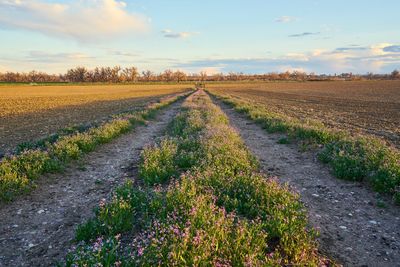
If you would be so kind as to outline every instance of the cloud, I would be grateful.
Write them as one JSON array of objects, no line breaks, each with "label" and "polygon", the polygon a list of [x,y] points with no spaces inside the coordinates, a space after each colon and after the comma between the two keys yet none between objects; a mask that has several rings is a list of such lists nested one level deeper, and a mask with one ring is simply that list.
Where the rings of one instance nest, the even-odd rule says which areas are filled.
[{"label": "cloud", "polygon": [[287,53],[286,55],[281,58],[284,59],[291,60],[304,61],[308,61],[309,59],[310,58],[306,55],[302,53]]},{"label": "cloud", "polygon": [[199,73],[200,72],[204,72],[208,74],[206,75],[211,75],[218,74],[222,72],[222,68],[218,67],[208,67],[200,69],[200,71],[195,71]]},{"label": "cloud", "polygon": [[30,51],[26,51],[17,55],[0,56],[0,65],[7,66],[7,71],[12,71],[25,72],[33,70],[42,71],[49,73],[64,73],[68,69],[78,66],[95,67],[93,66],[105,65],[100,63],[101,58],[96,57],[80,52],[51,52],[36,50],[32,50]]},{"label": "cloud", "polygon": [[208,75],[212,75],[219,74],[223,72],[222,69],[224,68],[220,67],[188,67],[186,68],[171,68],[174,70],[181,70],[185,72],[186,73],[195,73],[197,74],[201,72],[205,72]]},{"label": "cloud", "polygon": [[111,0],[63,1],[58,0],[50,2],[46,2],[42,0],[31,0],[27,1],[17,0],[0,0],[0,24],[3,27],[21,29],[40,32],[50,36],[74,38],[73,39],[86,42],[102,40],[106,40],[112,38],[125,36],[129,34],[147,31],[149,27],[148,19],[142,15],[129,13],[126,9],[127,4],[123,1]]},{"label": "cloud", "polygon": [[83,53],[50,53],[43,51],[38,51],[34,50],[36,51],[29,51],[27,56],[23,59],[30,62],[52,63],[55,63],[69,61],[77,62],[81,63],[88,60],[95,59],[95,58],[90,56]]},{"label": "cloud", "polygon": [[282,16],[280,17],[276,19],[275,18],[275,22],[280,23],[289,23],[295,21],[296,19],[295,17],[287,16]]},{"label": "cloud", "polygon": [[197,70],[196,69],[216,68],[225,73],[233,71],[235,72],[239,71],[247,73],[264,73],[276,71],[287,71],[300,70],[308,72],[325,73],[340,73],[344,72],[363,73],[369,72],[382,73],[388,73],[397,67],[400,63],[400,54],[396,52],[385,52],[385,47],[391,47],[396,45],[383,43],[370,46],[363,49],[336,49],[332,50],[318,49],[302,53],[290,53],[277,57],[249,58],[213,58],[194,60],[177,64],[173,67]]},{"label": "cloud", "polygon": [[320,32],[302,32],[304,33],[297,34],[293,34],[288,36],[289,37],[293,37],[295,38],[308,36],[314,35],[318,35],[322,33]]},{"label": "cloud", "polygon": [[400,45],[390,45],[392,46],[387,46],[383,48],[383,51],[386,52],[400,53]]},{"label": "cloud", "polygon": [[354,46],[355,45],[348,47],[340,47],[335,49],[335,51],[340,52],[354,51],[361,50],[365,50],[369,49],[366,47],[362,47]]},{"label": "cloud", "polygon": [[110,54],[116,56],[131,57],[139,57],[139,55],[137,54],[132,53],[128,52],[120,51],[111,51]]},{"label": "cloud", "polygon": [[163,35],[165,38],[169,38],[182,39],[190,37],[199,33],[194,32],[173,32],[172,30],[166,29],[162,31]]}]

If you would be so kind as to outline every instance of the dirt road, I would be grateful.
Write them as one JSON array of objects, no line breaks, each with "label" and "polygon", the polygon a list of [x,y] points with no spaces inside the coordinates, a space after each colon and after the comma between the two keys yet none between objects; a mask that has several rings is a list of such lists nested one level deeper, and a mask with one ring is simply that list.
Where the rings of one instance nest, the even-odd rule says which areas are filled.
[{"label": "dirt road", "polygon": [[299,152],[297,145],[283,145],[276,142],[283,136],[279,134],[269,134],[260,127],[232,109],[218,101],[217,102],[228,116],[232,125],[236,128],[249,148],[259,159],[263,170],[272,175],[277,176],[279,181],[288,184],[301,195],[301,199],[308,211],[311,224],[320,232],[319,240],[322,253],[335,259],[346,266],[400,266],[400,208],[387,203],[385,208],[381,208],[376,205],[377,201],[376,194],[361,184],[339,180],[331,175],[328,168],[316,160],[315,152]]},{"label": "dirt road", "polygon": [[49,266],[62,259],[71,245],[77,225],[94,215],[92,211],[102,198],[108,198],[115,187],[121,184],[127,179],[132,179],[132,169],[137,165],[142,147],[151,141],[162,132],[178,111],[181,102],[177,102],[166,109],[153,121],[146,126],[142,126],[87,155],[84,159],[84,169],[80,166],[68,168],[65,173],[53,175],[41,179],[38,188],[31,194],[4,206],[0,207],[0,266]]}]

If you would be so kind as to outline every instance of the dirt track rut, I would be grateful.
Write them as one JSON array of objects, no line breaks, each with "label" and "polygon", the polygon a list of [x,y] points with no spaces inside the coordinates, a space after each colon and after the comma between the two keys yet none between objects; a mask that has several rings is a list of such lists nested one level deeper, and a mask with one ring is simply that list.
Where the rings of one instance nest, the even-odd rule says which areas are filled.
[{"label": "dirt track rut", "polygon": [[178,111],[181,101],[172,105],[165,110],[153,121],[146,126],[140,126],[131,132],[122,136],[110,143],[85,156],[83,160],[85,168],[73,167],[68,168],[66,172],[61,174],[51,175],[40,180],[38,188],[30,194],[11,203],[0,207],[0,266],[49,266],[62,259],[71,244],[76,226],[93,215],[92,211],[102,198],[109,198],[113,188],[121,184],[132,176],[127,169],[137,165],[142,147],[153,140],[156,136],[160,135],[168,123]]},{"label": "dirt track rut", "polygon": [[283,145],[276,142],[284,136],[280,134],[269,134],[263,129],[226,105],[214,99],[216,104],[220,106],[228,116],[232,125],[236,128],[249,148],[260,160],[263,170],[272,175],[277,176],[279,181],[289,184],[295,191],[299,192],[302,201],[308,210],[310,222],[320,233],[319,241],[322,253],[335,259],[346,266],[400,266],[400,208],[386,202],[386,208],[380,208],[376,206],[377,201],[376,194],[361,184],[339,180],[331,175],[328,168],[320,163],[316,158],[315,153],[309,152],[299,152],[297,145]]}]

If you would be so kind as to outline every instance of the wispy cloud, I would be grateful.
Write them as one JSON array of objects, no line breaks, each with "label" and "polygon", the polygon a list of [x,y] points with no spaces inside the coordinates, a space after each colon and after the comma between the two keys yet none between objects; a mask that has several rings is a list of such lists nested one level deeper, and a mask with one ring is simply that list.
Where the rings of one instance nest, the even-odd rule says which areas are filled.
[{"label": "wispy cloud", "polygon": [[275,18],[275,22],[280,23],[289,23],[295,21],[296,19],[295,17],[287,16],[282,16],[280,17],[276,19]]},{"label": "wispy cloud", "polygon": [[93,57],[90,53],[86,55],[85,51],[59,52],[50,52],[42,50],[32,50],[16,55],[0,56],[0,69],[5,70],[5,66],[10,68],[6,70],[28,71],[34,69],[47,71],[51,73],[63,72],[67,69],[80,65],[91,67],[109,64],[109,59],[105,56],[113,53],[118,56],[118,64],[125,66],[135,65],[141,69],[149,69],[160,71],[167,68],[184,70],[190,72],[198,72],[203,70],[209,73],[224,72],[266,73],[275,71],[300,70],[319,73],[340,73],[344,72],[363,73],[369,72],[380,73],[388,73],[400,66],[400,53],[397,49],[400,44],[386,43],[379,43],[369,46],[355,46],[347,45],[332,49],[317,49],[300,53],[287,53],[279,56],[272,54],[261,57],[245,58],[241,57],[235,58],[227,58],[220,55],[215,55],[209,58],[187,60],[163,57],[147,57],[141,54],[134,58],[135,54],[127,51],[105,51],[106,55]]},{"label": "wispy cloud", "polygon": [[95,41],[124,36],[130,33],[134,33],[146,31],[149,27],[148,19],[142,15],[129,13],[126,9],[127,4],[125,2],[116,0],[94,0],[67,2],[58,0],[50,2],[39,0],[31,0],[27,1],[17,0],[0,0],[0,25],[3,27],[24,29],[43,33],[52,36],[72,38],[81,41]]},{"label": "wispy cloud", "polygon": [[40,51],[34,50],[36,51],[28,51],[28,53],[25,58],[26,61],[34,62],[51,63],[63,62],[67,61],[78,62],[83,63],[83,62],[88,60],[95,59],[95,58],[86,54],[77,52],[78,53],[49,53],[44,51]]},{"label": "wispy cloud", "polygon": [[33,70],[44,71],[50,73],[64,73],[67,69],[75,67],[81,65],[89,67],[98,66],[99,64],[99,58],[80,52],[50,52],[39,50],[29,50],[31,51],[26,51],[17,55],[13,55],[5,56],[0,57],[0,66],[2,65],[7,67],[6,71],[29,71]]},{"label": "wispy cloud", "polygon": [[367,50],[368,48],[369,47],[353,46],[355,45],[348,47],[340,47],[335,49],[335,51],[340,52],[355,51]]},{"label": "wispy cloud", "polygon": [[387,46],[383,48],[384,53],[385,52],[389,52],[400,53],[400,45],[389,45],[391,46]]},{"label": "wispy cloud", "polygon": [[[206,69],[217,69],[223,72],[238,71],[242,71],[246,73],[263,73],[275,71],[287,71],[300,70],[309,72],[324,73],[334,73],[351,72],[355,73],[378,72],[389,72],[397,67],[400,63],[400,54],[394,51],[398,50],[391,48],[397,45],[381,44],[377,44],[369,47],[362,47],[365,49],[345,49],[323,50],[319,49],[303,53],[289,53],[285,55],[277,57],[251,58],[212,58],[195,60],[177,64],[172,67],[191,70]],[[389,46],[389,50],[395,50],[392,52],[385,52]]]},{"label": "wispy cloud", "polygon": [[302,33],[289,35],[288,37],[298,38],[299,37],[304,37],[308,36],[317,35],[321,34],[321,32],[304,32]]},{"label": "wispy cloud", "polygon": [[186,38],[190,37],[199,33],[194,32],[175,32],[169,29],[166,29],[162,31],[163,36],[167,38],[183,39]]},{"label": "wispy cloud", "polygon": [[110,51],[110,54],[116,56],[131,57],[138,57],[141,55],[133,53],[129,52],[121,51]]}]

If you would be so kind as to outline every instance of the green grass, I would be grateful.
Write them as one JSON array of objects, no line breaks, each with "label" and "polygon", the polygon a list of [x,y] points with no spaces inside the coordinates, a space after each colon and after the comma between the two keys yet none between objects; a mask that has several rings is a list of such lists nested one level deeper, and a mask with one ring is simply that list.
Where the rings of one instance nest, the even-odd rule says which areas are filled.
[{"label": "green grass", "polygon": [[177,174],[174,159],[177,152],[177,146],[176,142],[166,139],[157,146],[146,147],[142,154],[142,161],[140,165],[139,173],[142,178],[146,184],[150,185],[161,184],[167,181],[171,177]]},{"label": "green grass", "polygon": [[319,154],[319,159],[323,162],[330,165],[335,176],[341,179],[356,181],[367,181],[375,191],[391,195],[396,203],[400,204],[400,153],[396,148],[389,147],[380,140],[375,138],[366,136],[352,137],[349,133],[342,131],[337,131],[327,128],[321,123],[313,121],[303,122],[277,113],[271,112],[264,106],[245,100],[227,96],[222,96],[214,95],[246,116],[260,125],[270,133],[277,132],[286,133],[289,139],[297,140],[303,150],[318,145],[323,145],[323,149]]},{"label": "green grass", "polygon": [[277,142],[279,144],[290,144],[290,139],[286,137],[284,137],[280,138]]},{"label": "green grass", "polygon": [[[168,127],[167,136],[144,150],[140,167],[141,179],[145,182],[143,187],[128,183],[118,189],[110,202],[100,204],[96,212],[96,216],[78,228],[76,239],[81,242],[77,249],[67,257],[66,266],[72,266],[106,262],[109,258],[113,259],[108,266],[119,264],[123,266],[212,266],[216,265],[241,266],[280,266],[284,265],[317,266],[327,260],[318,254],[313,231],[307,230],[307,220],[304,208],[298,200],[298,196],[285,187],[259,173],[257,160],[249,152],[238,134],[229,126],[227,117],[211,101],[205,94],[200,94],[187,99],[181,112]],[[115,241],[115,236],[121,234],[125,241],[121,243]]]},{"label": "green grass", "polygon": [[176,101],[183,96],[177,96],[166,98],[160,102],[151,105],[141,111],[129,112],[120,114],[111,120],[100,125],[89,129],[83,132],[74,132],[70,135],[55,136],[43,140],[38,144],[30,145],[26,144],[19,147],[18,154],[5,158],[0,161],[0,201],[11,201],[15,196],[28,191],[35,185],[35,181],[40,175],[61,170],[71,161],[80,159],[83,154],[91,152],[98,146],[102,144],[107,143],[119,136],[129,131],[138,124],[142,123],[146,120],[154,117],[157,111]]}]

